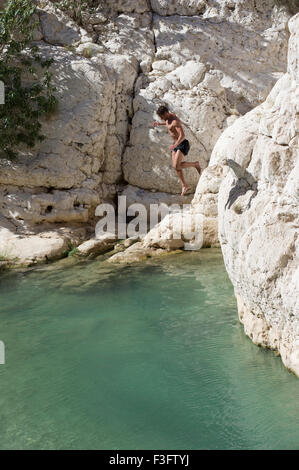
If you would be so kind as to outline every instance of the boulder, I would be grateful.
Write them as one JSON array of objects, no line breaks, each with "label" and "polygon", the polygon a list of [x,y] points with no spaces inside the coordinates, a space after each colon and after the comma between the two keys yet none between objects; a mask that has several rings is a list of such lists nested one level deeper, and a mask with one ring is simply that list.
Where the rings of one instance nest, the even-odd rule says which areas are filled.
[{"label": "boulder", "polygon": [[13,264],[30,265],[40,262],[44,262],[62,257],[69,249],[71,239],[63,234],[53,230],[35,235],[20,236],[2,227],[0,229],[0,249],[1,257]]},{"label": "boulder", "polygon": [[36,5],[39,5],[38,13],[40,22],[40,28],[43,40],[47,43],[58,46],[71,46],[77,43],[90,40],[86,31],[80,27],[59,9],[54,7],[49,1],[42,0],[38,0]]},{"label": "boulder", "polygon": [[117,240],[115,234],[111,233],[107,233],[98,238],[93,238],[86,241],[81,244],[77,247],[77,254],[85,256],[92,255],[90,254],[97,255],[106,251],[107,251],[113,247]]},{"label": "boulder", "polygon": [[165,254],[165,250],[160,248],[156,249],[151,247],[145,247],[141,242],[137,242],[132,245],[124,251],[117,253],[106,260],[110,263],[130,264],[146,260],[147,259],[160,256]]}]

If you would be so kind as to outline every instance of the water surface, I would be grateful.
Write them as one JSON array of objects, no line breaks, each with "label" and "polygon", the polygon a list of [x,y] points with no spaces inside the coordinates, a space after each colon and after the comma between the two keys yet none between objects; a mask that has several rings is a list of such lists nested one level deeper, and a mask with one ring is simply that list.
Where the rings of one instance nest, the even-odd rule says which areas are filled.
[{"label": "water surface", "polygon": [[9,273],[1,276],[0,338],[6,344],[6,366],[0,366],[0,449],[295,449],[299,449],[299,380],[283,367],[280,359],[271,352],[258,348],[246,337],[238,320],[232,286],[227,277],[219,250],[203,250],[198,253],[186,253],[135,266],[115,267],[100,261],[77,263],[69,259],[31,271]]}]

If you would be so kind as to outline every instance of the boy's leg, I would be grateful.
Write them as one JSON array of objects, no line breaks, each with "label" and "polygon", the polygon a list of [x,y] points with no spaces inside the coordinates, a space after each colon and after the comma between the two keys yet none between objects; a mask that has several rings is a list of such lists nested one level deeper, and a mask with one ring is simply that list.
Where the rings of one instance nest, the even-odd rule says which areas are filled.
[{"label": "boy's leg", "polygon": [[192,167],[196,168],[196,169],[200,175],[201,173],[201,168],[199,162],[199,161],[195,162],[181,162],[180,164],[181,168],[187,168]]},{"label": "boy's leg", "polygon": [[177,152],[172,152],[172,165],[173,167],[176,171],[180,179],[182,186],[182,193],[180,194],[184,195],[189,188],[184,178],[182,169],[181,168],[181,162],[184,157],[183,153],[179,150],[175,151]]}]

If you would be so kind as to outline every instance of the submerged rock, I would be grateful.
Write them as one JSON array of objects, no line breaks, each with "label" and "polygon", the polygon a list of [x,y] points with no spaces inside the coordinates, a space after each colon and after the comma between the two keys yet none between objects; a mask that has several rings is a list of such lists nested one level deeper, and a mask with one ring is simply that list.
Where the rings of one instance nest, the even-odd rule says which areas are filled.
[{"label": "submerged rock", "polygon": [[153,257],[165,254],[165,251],[162,249],[156,249],[144,246],[142,242],[137,242],[132,245],[124,251],[117,253],[106,260],[110,263],[124,263],[128,264],[142,261],[147,259]]}]

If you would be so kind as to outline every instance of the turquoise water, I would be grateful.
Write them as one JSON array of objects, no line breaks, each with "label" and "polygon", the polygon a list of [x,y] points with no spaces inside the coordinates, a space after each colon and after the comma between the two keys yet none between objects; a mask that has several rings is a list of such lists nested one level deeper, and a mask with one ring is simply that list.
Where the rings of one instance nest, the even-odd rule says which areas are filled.
[{"label": "turquoise water", "polygon": [[281,360],[271,352],[256,347],[245,335],[238,321],[232,287],[225,271],[220,252],[216,250],[203,250],[198,253],[172,255],[158,261],[149,261],[141,266],[115,267],[100,261],[78,263],[70,259],[30,271],[1,275],[0,339],[6,344],[6,365],[0,365],[0,449],[279,449],[299,449],[299,380],[282,366]]}]

